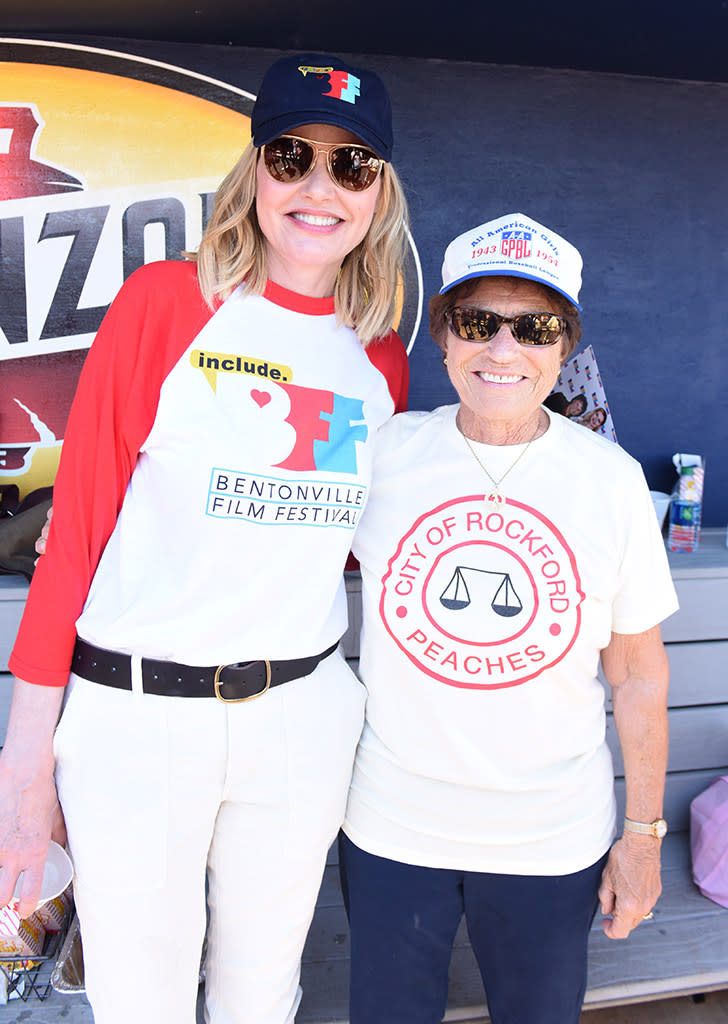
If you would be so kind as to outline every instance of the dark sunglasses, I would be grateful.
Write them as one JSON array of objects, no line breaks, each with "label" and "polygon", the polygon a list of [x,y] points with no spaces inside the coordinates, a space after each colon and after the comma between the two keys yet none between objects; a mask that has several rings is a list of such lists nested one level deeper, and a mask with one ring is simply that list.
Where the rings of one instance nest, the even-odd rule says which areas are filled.
[{"label": "dark sunglasses", "polygon": [[313,170],[319,153],[325,153],[328,172],[335,184],[345,190],[356,192],[364,191],[373,185],[377,179],[384,161],[368,148],[355,143],[347,144],[318,144],[306,139],[290,135],[283,135],[262,147],[264,165],[268,173],[274,180],[284,183],[297,183],[305,179]]},{"label": "dark sunglasses", "polygon": [[548,312],[523,313],[512,317],[502,316],[494,312],[473,307],[458,306],[446,312],[444,318],[453,334],[463,340],[481,343],[489,341],[496,335],[502,324],[508,325],[514,337],[520,344],[535,346],[549,346],[557,343],[567,328],[567,321],[561,316]]}]

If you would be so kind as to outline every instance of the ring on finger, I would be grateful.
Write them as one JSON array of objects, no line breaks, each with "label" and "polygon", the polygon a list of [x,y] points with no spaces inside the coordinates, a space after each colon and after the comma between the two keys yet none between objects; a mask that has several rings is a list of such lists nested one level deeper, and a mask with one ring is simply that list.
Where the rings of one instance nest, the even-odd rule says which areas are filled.
[{"label": "ring on finger", "polygon": [[643,916],[642,920],[644,921],[651,920],[654,918],[654,914],[652,910],[645,915]]}]

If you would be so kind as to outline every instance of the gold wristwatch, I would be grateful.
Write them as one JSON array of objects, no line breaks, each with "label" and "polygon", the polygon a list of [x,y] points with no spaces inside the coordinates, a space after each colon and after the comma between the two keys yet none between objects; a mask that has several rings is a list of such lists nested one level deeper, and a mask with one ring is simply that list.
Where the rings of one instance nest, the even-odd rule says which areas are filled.
[{"label": "gold wristwatch", "polygon": [[664,818],[659,818],[649,823],[638,822],[625,816],[624,821],[624,831],[653,836],[654,838],[661,839],[667,834],[668,828],[667,823]]}]

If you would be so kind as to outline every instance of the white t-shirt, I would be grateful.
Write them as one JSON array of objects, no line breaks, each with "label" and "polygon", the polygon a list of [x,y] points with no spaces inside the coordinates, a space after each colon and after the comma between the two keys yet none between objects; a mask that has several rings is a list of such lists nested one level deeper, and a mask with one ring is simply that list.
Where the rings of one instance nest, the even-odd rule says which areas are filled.
[{"label": "white t-shirt", "polygon": [[[492,488],[455,425],[456,405],[430,412],[398,415],[379,431],[374,485],[353,546],[362,568],[364,613],[360,670],[368,691],[367,724],[359,746],[344,830],[358,846],[376,855],[427,866],[519,874],[566,874],[596,862],[612,842],[615,815],[611,756],[605,742],[604,690],[597,677],[599,654],[614,633],[646,631],[676,610],[677,602],[655,514],[640,465],[616,445],[559,416],[550,415],[550,428],[533,443],[502,483],[503,505],[485,505],[482,495]],[[501,478],[525,447],[473,444],[492,477]]]}]

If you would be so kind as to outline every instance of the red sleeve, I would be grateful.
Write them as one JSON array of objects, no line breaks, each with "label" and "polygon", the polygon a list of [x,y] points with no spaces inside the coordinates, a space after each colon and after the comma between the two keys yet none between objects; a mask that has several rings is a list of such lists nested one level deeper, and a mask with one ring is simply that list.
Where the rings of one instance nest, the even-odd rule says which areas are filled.
[{"label": "red sleeve", "polygon": [[[366,352],[371,362],[385,377],[394,405],[394,413],[407,411],[409,382],[409,364],[405,347],[396,331],[392,330],[388,335],[374,340],[367,345]],[[346,571],[353,571],[359,569],[359,563],[353,554],[349,553],[345,567]]]},{"label": "red sleeve", "polygon": [[407,355],[404,345],[396,331],[392,330],[384,337],[375,339],[367,345],[366,352],[372,364],[385,376],[395,408],[394,413],[407,411],[409,381],[409,367]]},{"label": "red sleeve", "polygon": [[143,267],[127,280],[107,313],[87,357],[68,420],[54,492],[53,516],[46,552],[35,571],[9,667],[14,674],[31,683],[61,687],[67,683],[76,635],[75,624],[82,610],[101,555],[114,528],[138,454],[155,420],[160,389],[164,379],[212,314],[199,293],[194,263],[162,262]]}]

